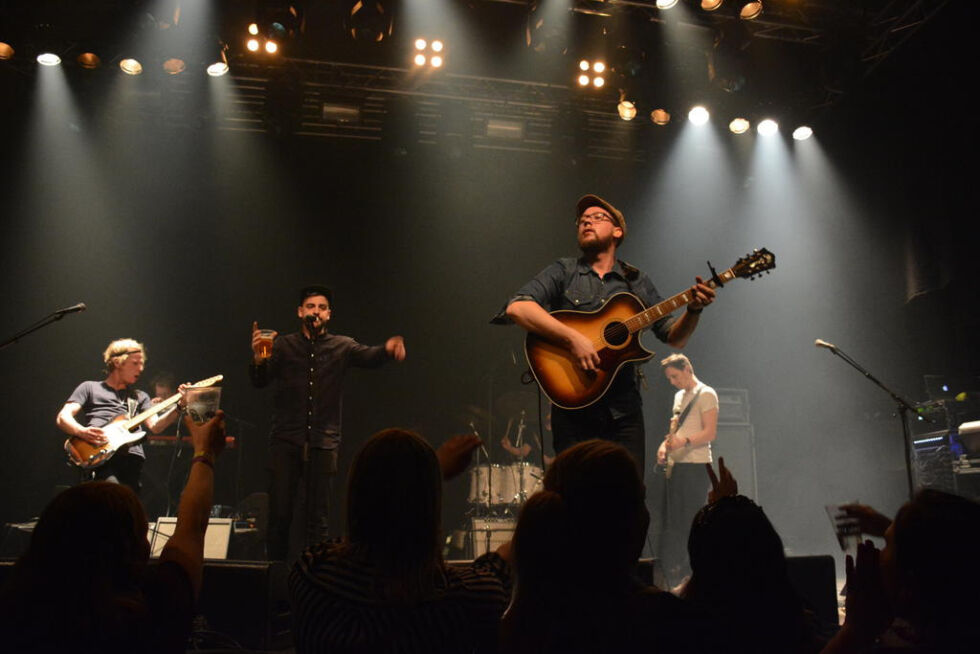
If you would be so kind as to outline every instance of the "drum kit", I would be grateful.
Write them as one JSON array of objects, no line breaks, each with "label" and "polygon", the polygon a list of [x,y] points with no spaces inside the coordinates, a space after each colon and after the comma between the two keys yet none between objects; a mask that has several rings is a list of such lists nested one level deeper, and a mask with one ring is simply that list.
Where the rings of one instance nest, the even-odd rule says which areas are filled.
[{"label": "drum kit", "polygon": [[[527,438],[526,410],[521,407],[515,435],[511,438],[515,420],[508,421],[506,433],[499,442],[502,460],[496,462],[490,452],[482,446],[477,453],[477,458],[469,473],[469,491],[467,499],[470,508],[467,512],[467,535],[470,555],[474,558],[493,550],[511,539],[520,509],[530,496],[541,489],[544,475],[542,468],[531,461],[529,457],[533,449]],[[471,419],[470,424],[473,433],[478,433]],[[535,433],[534,439],[540,449],[540,440]]]}]

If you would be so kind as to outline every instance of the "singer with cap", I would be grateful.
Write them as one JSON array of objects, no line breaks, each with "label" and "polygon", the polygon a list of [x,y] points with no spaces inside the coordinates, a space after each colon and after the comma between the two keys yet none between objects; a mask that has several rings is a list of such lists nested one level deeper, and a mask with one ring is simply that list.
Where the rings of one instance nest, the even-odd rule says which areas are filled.
[{"label": "singer with cap", "polygon": [[299,331],[281,336],[274,332],[271,353],[262,346],[263,336],[255,322],[252,327],[253,358],[250,367],[250,380],[257,389],[273,384],[273,409],[268,464],[270,474],[269,503],[268,555],[270,560],[285,560],[300,547],[290,550],[290,526],[294,519],[302,521],[304,542],[296,545],[309,545],[328,537],[328,508],[332,478],[337,472],[338,451],[341,443],[341,412],[343,381],[348,367],[377,367],[389,360],[403,361],[407,353],[402,336],[391,336],[383,345],[366,346],[349,337],[330,333],[326,327],[332,316],[332,293],[326,286],[312,285],[300,290],[297,311]]},{"label": "singer with cap", "polygon": [[[589,338],[551,316],[549,312],[557,310],[595,311],[601,308],[611,296],[624,292],[633,293],[647,308],[659,302],[661,298],[650,278],[635,267],[617,258],[617,251],[628,233],[624,215],[609,202],[595,195],[584,195],[576,204],[575,224],[581,257],[563,258],[550,265],[517,291],[494,321],[500,323],[509,319],[520,326],[566,348],[584,370],[595,370],[601,361],[595,346]],[[645,433],[640,395],[633,364],[626,364],[601,399],[582,409],[567,409],[556,406],[552,408],[552,427],[555,453],[559,453],[578,442],[595,438],[601,438],[620,443],[634,456],[642,474],[645,463]],[[657,338],[676,348],[682,348],[695,330],[704,307],[714,300],[714,291],[697,278],[691,289],[692,299],[682,315],[676,318],[667,316],[654,323],[651,328]]]}]

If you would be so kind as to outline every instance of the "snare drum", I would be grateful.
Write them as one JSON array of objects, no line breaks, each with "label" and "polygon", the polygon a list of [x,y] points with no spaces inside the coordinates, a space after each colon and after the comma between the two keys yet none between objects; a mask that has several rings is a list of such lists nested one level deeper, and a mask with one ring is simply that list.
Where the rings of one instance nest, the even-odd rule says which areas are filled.
[{"label": "snare drum", "polygon": [[470,469],[470,487],[468,502],[472,504],[487,504],[492,490],[492,499],[491,503],[496,504],[512,503],[517,493],[517,479],[510,467],[503,467],[497,464],[488,465],[484,464]]}]

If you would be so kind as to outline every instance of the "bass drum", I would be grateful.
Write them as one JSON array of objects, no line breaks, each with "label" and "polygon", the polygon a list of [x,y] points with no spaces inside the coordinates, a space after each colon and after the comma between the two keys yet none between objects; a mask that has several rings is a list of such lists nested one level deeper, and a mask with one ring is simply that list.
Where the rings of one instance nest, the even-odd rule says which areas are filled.
[{"label": "bass drum", "polygon": [[513,466],[503,467],[497,464],[488,465],[484,464],[470,469],[470,486],[468,502],[475,505],[498,504],[508,504],[514,502],[517,494],[517,479]]}]

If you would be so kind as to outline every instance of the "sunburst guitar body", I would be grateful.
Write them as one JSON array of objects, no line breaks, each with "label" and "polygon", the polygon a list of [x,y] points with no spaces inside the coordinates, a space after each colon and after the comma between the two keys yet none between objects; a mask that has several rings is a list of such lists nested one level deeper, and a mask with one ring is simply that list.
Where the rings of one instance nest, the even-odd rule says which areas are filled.
[{"label": "sunburst guitar body", "polygon": [[[554,405],[568,409],[580,409],[595,403],[604,395],[623,366],[630,362],[645,361],[655,354],[640,344],[640,332],[655,322],[693,301],[690,288],[682,292],[647,309],[636,296],[629,293],[620,293],[609,298],[601,308],[592,312],[561,310],[550,313],[554,318],[590,338],[601,360],[596,371],[584,371],[577,361],[567,349],[534,333],[528,333],[525,342],[525,352],[531,371],[541,388]],[[705,284],[717,289],[737,277],[750,279],[775,267],[775,256],[763,247],[739,259],[733,267],[719,274],[712,269],[712,276]]]}]

